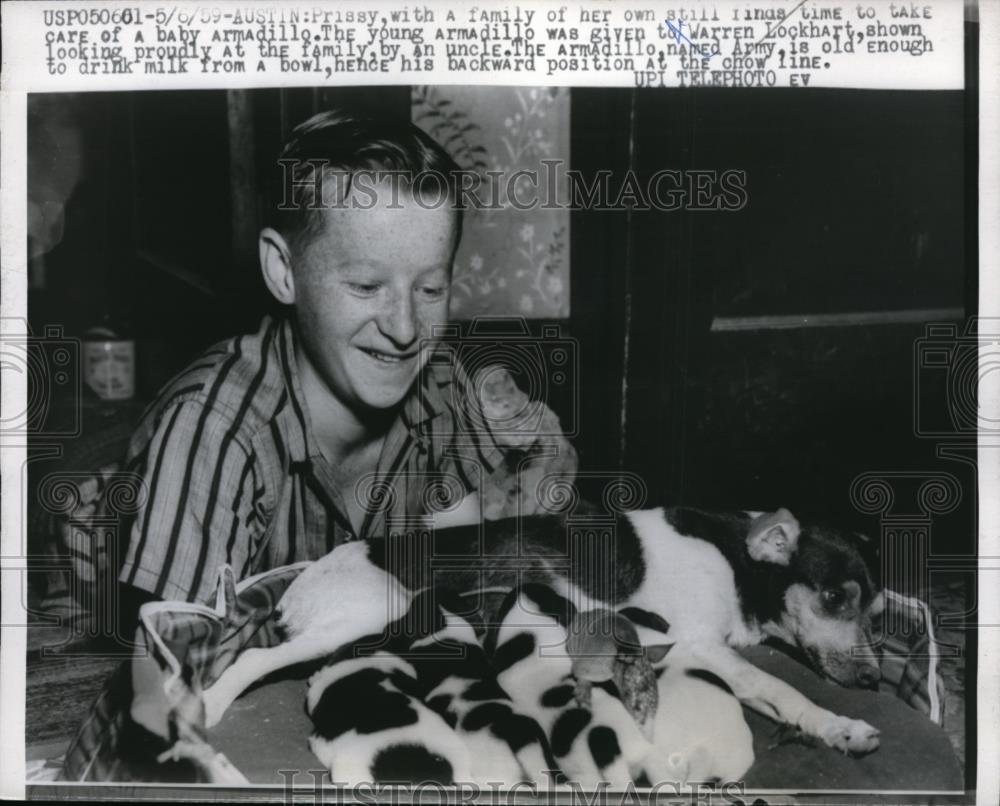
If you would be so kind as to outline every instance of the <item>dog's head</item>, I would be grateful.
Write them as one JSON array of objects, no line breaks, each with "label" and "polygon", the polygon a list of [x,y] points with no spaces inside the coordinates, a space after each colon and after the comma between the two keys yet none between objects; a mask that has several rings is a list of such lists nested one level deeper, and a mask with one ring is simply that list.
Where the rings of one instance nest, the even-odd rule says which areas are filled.
[{"label": "dog's head", "polygon": [[[820,673],[847,687],[873,687],[880,678],[877,654],[872,645],[871,624],[884,606],[884,597],[877,582],[877,557],[874,547],[863,536],[824,526],[800,524],[793,518],[782,523],[783,531],[775,532],[775,524],[766,524],[776,547],[764,561],[776,566],[774,578],[777,613],[765,626],[766,631],[801,649]],[[747,548],[755,535],[752,529]],[[757,540],[764,542],[758,530]]]}]

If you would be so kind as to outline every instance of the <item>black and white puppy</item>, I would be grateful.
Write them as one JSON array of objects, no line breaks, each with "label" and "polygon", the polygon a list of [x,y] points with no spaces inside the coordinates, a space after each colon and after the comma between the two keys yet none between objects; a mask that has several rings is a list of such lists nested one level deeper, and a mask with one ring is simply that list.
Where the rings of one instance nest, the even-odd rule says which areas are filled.
[{"label": "black and white puppy", "polygon": [[278,606],[288,639],[278,647],[248,650],[205,692],[206,724],[214,725],[231,702],[253,683],[276,669],[322,656],[359,637],[378,630],[407,610],[413,592],[437,585],[461,593],[496,587],[511,589],[524,582],[542,582],[581,609],[634,607],[656,614],[670,625],[669,638],[695,666],[720,678],[744,704],[844,752],[865,753],[878,748],[880,734],[874,726],[821,709],[793,687],[753,666],[734,650],[775,635],[801,649],[821,673],[845,686],[872,685],[880,676],[870,651],[855,656],[854,649],[870,647],[870,622],[884,601],[861,555],[855,535],[818,524],[800,524],[789,512],[713,514],[691,509],[654,508],[621,514],[611,529],[577,528],[574,523],[554,516],[532,516],[427,532],[402,533],[366,543],[346,543],[304,570],[290,586]]},{"label": "black and white puppy", "polygon": [[445,785],[472,780],[472,762],[468,746],[452,729],[445,719],[422,702],[417,671],[402,657],[386,650],[359,657],[352,655],[356,645],[352,644],[310,678],[306,709],[315,727],[308,743],[315,756],[329,769],[333,782],[351,785],[379,781],[399,783],[430,781]]}]

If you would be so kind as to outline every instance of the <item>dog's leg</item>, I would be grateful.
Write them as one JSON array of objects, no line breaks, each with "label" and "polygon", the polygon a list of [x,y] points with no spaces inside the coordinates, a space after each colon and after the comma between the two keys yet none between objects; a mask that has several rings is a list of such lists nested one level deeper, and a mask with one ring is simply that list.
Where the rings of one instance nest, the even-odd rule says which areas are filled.
[{"label": "dog's leg", "polygon": [[314,640],[311,636],[303,635],[273,647],[246,649],[203,694],[205,709],[206,728],[210,728],[217,724],[226,710],[246,689],[269,674],[285,667],[315,659],[330,652],[329,645]]},{"label": "dog's leg", "polygon": [[719,676],[729,686],[740,701],[768,717],[799,728],[807,734],[842,752],[865,753],[875,750],[879,745],[879,731],[864,721],[841,716],[818,706],[789,684],[758,668],[729,648],[708,648],[688,647],[696,665]]}]

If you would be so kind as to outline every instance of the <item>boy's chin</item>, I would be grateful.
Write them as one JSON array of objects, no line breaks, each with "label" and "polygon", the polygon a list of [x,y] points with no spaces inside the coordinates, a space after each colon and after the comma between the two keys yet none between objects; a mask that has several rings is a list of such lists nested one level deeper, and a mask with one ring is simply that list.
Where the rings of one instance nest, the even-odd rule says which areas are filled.
[{"label": "boy's chin", "polygon": [[362,390],[358,396],[359,400],[364,407],[374,412],[388,412],[399,407],[405,400],[413,382],[403,387],[394,386],[390,387],[379,387],[370,385]]},{"label": "boy's chin", "polygon": [[363,407],[376,412],[387,412],[400,406],[406,399],[413,387],[415,379],[420,374],[412,369],[408,372],[391,373],[390,377],[384,377],[390,373],[370,372],[356,373],[352,379],[353,397]]}]

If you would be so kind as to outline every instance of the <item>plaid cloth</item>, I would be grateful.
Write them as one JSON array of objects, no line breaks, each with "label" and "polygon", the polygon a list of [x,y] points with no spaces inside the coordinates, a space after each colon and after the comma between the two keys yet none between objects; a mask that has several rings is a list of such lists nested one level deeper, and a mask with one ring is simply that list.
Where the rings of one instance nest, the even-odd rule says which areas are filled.
[{"label": "plaid cloth", "polygon": [[[287,587],[309,563],[278,568],[236,584],[228,566],[220,572],[215,608],[182,602],[158,602],[144,605],[135,658],[124,663],[108,682],[66,754],[61,780],[80,781],[198,781],[198,771],[182,763],[156,764],[155,757],[170,745],[170,705],[164,691],[180,677],[195,691],[211,684],[245,648],[273,646],[282,640],[274,617],[276,606]],[[926,604],[888,591],[886,607],[875,634],[885,627],[881,643],[882,691],[895,695],[940,724],[943,712],[943,686],[936,672],[936,644]]]},{"label": "plaid cloth", "polygon": [[893,694],[943,727],[945,686],[943,678],[938,672],[938,663],[944,649],[938,642],[935,635],[931,610],[922,600],[886,590],[886,605],[881,618],[873,626],[873,633],[881,651],[880,668],[881,672],[880,691]]},{"label": "plaid cloth", "polygon": [[[208,687],[245,649],[278,645],[282,640],[275,615],[276,605],[292,580],[310,563],[306,562],[278,568],[235,584],[232,570],[225,566],[220,572],[215,608],[183,602],[156,602],[143,605],[134,658],[124,662],[109,680],[74,739],[65,757],[62,779],[78,781],[163,781],[165,772],[154,758],[170,745],[170,703],[165,693],[171,683],[180,678],[194,691]],[[178,770],[166,770],[168,780],[176,779]],[[194,769],[181,769],[180,774],[194,776]]]}]

